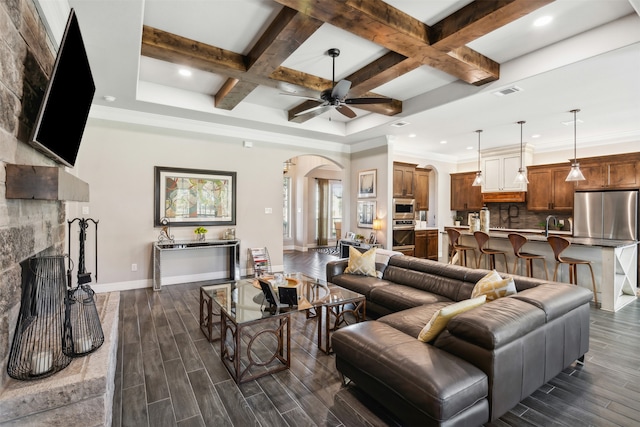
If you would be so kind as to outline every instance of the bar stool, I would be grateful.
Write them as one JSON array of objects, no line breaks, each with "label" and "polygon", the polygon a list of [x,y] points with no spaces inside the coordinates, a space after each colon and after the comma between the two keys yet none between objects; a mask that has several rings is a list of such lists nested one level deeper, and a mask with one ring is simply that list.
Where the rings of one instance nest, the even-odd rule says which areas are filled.
[{"label": "bar stool", "polygon": [[503,254],[505,261],[505,269],[508,274],[508,265],[507,261],[506,252],[501,250],[486,248],[484,247],[490,238],[490,237],[487,233],[480,231],[475,231],[474,236],[477,242],[480,253],[480,257],[478,259],[476,264],[476,268],[479,268],[481,260],[483,255],[488,255],[490,262],[490,269],[495,269],[495,256],[498,254]]},{"label": "bar stool", "polygon": [[461,265],[467,266],[467,251],[472,251],[474,258],[475,264],[477,264],[477,258],[474,247],[459,244],[460,231],[456,230],[448,227],[447,232],[452,249],[450,255],[450,259],[449,263],[452,263],[454,255],[457,253],[461,253],[460,260]]},{"label": "bar stool", "polygon": [[561,264],[568,264],[569,268],[569,282],[572,284],[577,284],[577,265],[587,265],[589,268],[592,280],[592,284],[595,304],[598,304],[595,278],[592,266],[590,261],[566,257],[562,257],[561,254],[565,249],[571,245],[571,243],[568,239],[558,236],[548,236],[547,239],[553,251],[556,262],[556,266],[554,271],[553,280],[556,281],[558,268]]},{"label": "bar stool", "polygon": [[515,257],[513,271],[515,274],[517,270],[518,259],[524,259],[526,266],[526,273],[528,277],[533,277],[533,259],[542,259],[546,280],[548,280],[548,274],[546,261],[543,255],[534,254],[521,251],[522,247],[528,242],[528,238],[522,234],[516,233],[509,233],[508,237],[512,245]]}]

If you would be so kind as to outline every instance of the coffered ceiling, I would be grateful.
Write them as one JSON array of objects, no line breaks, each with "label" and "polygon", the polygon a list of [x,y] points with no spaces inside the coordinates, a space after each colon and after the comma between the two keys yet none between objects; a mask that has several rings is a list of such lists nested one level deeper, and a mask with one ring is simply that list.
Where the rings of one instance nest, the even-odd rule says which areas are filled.
[{"label": "coffered ceiling", "polygon": [[[472,156],[465,148],[475,145],[475,129],[483,128],[484,148],[516,144],[519,138],[518,120],[526,120],[525,139],[534,133],[542,135],[531,144],[547,150],[572,142],[572,129],[561,124],[571,119],[568,109],[581,108],[581,134],[585,141],[640,140],[640,22],[636,0],[443,0],[437,1],[381,0],[70,0],[78,15],[97,86],[93,116],[118,116],[126,120],[154,121],[203,132],[230,132],[251,138],[290,143],[332,143],[346,146],[391,135],[404,150],[452,158]],[[367,105],[349,104],[357,117],[349,119],[334,108],[298,114],[318,105],[321,91],[332,87],[332,58],[326,52],[333,47],[341,51],[335,62],[335,79],[351,81],[348,98],[387,97],[393,102]],[[547,26],[535,27],[535,21],[547,15],[553,19]],[[516,86],[519,90],[500,97],[493,93]],[[186,78],[178,73],[187,68],[192,74]],[[115,102],[105,101],[104,96],[115,96]]]}]

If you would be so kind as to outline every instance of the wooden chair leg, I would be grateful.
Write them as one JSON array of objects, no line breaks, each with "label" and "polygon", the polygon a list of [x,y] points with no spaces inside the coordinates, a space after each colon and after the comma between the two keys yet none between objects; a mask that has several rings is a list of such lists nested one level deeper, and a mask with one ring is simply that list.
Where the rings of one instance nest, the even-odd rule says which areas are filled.
[{"label": "wooden chair leg", "polygon": [[533,277],[533,259],[531,258],[527,258],[526,261],[526,271],[527,277]]},{"label": "wooden chair leg", "polygon": [[553,281],[557,281],[557,274],[558,268],[560,264],[561,263],[556,262],[556,265],[554,270]]},{"label": "wooden chair leg", "polygon": [[545,274],[546,280],[549,280],[546,261],[544,258],[541,258],[542,261]]},{"label": "wooden chair leg", "polygon": [[516,274],[517,274],[518,270],[517,266],[519,258],[517,257],[515,257],[513,267],[513,273]]}]

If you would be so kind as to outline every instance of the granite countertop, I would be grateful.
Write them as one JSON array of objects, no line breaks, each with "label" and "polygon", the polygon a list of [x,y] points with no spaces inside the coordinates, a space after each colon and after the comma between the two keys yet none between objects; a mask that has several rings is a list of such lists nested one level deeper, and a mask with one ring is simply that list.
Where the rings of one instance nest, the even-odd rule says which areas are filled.
[{"label": "granite countertop", "polygon": [[[639,243],[638,241],[628,240],[621,240],[601,239],[589,238],[573,237],[571,232],[567,231],[550,231],[549,234],[561,236],[567,238],[572,244],[586,246],[617,248]],[[532,242],[546,242],[546,238],[544,234],[544,230],[534,229],[515,229],[489,228],[489,234],[491,238],[501,238],[508,239],[508,233],[515,232],[523,234]],[[467,227],[446,227],[449,228],[456,228],[463,235],[473,235]]]}]

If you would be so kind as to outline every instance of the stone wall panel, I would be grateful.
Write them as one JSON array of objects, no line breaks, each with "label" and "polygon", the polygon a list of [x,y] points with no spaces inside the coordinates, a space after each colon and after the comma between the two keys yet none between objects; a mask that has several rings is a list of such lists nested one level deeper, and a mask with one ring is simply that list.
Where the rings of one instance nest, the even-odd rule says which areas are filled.
[{"label": "stone wall panel", "polygon": [[19,263],[30,257],[38,255],[63,254],[65,249],[66,223],[64,202],[57,202],[34,200],[6,200],[4,163],[39,165],[54,165],[53,161],[45,157],[27,144],[55,58],[55,52],[32,0],[1,0],[0,5],[0,103],[0,200],[0,395],[8,382],[6,371],[11,342],[19,311],[22,286],[22,270]]}]

